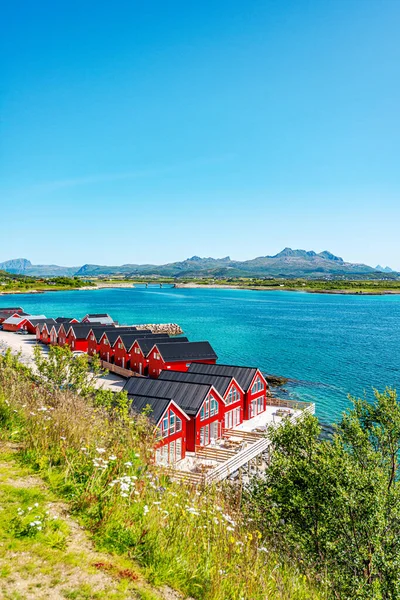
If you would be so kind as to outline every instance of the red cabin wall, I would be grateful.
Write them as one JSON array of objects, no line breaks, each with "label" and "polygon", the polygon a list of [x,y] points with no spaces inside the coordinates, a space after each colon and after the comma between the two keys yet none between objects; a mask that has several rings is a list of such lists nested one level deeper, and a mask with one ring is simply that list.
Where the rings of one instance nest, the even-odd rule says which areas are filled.
[{"label": "red cabin wall", "polygon": [[160,354],[160,358],[154,358],[154,350],[152,350],[147,357],[148,361],[149,371],[149,376],[152,378],[158,378],[158,377],[162,370],[167,369],[173,370],[181,372],[187,372],[191,363],[215,364],[217,360],[191,360],[168,362],[164,362]]},{"label": "red cabin wall", "polygon": [[[113,349],[114,359],[114,364],[123,368],[127,368],[127,361],[130,360],[128,354],[128,353],[123,343],[117,340],[114,345],[112,349]],[[119,348],[119,344],[121,344],[122,348]]]},{"label": "red cabin wall", "polygon": [[72,351],[80,351],[87,352],[88,346],[88,340],[84,339],[75,339],[73,335],[69,334],[67,337],[66,341],[67,345],[69,345]]},{"label": "red cabin wall", "polygon": [[44,329],[41,334],[40,337],[40,341],[45,344],[49,344],[50,342],[50,336],[48,331],[46,330],[48,329]]},{"label": "red cabin wall", "polygon": [[[182,422],[182,427],[181,431],[167,437],[159,439],[155,445],[155,449],[157,449],[181,438],[182,440],[182,453],[181,457],[182,459],[186,456],[187,442],[187,426],[188,422],[187,419],[179,409],[172,405],[166,410],[172,410],[176,416],[180,418]],[[160,423],[163,422],[161,418]]]},{"label": "red cabin wall", "polygon": [[232,388],[236,386],[236,389],[239,394],[239,400],[230,404],[225,404],[224,411],[224,430],[225,428],[225,414],[240,407],[240,421],[238,424],[242,423],[244,418],[244,394],[240,388],[232,381],[227,390],[224,396],[224,400],[226,401]]},{"label": "red cabin wall", "polygon": [[35,334],[36,332],[36,325],[31,324],[29,321],[26,321],[26,326],[22,327],[25,329],[31,334]]},{"label": "red cabin wall", "polygon": [[[147,365],[146,357],[143,354],[138,343],[136,341],[131,348],[130,357],[130,369],[135,372],[141,374],[145,374],[145,368]],[[139,349],[139,354],[134,350]]]},{"label": "red cabin wall", "polygon": [[107,338],[102,338],[101,342],[97,345],[97,352],[102,360],[109,362],[112,362],[114,359],[114,353],[113,348],[108,344],[110,343],[105,344],[103,340]]},{"label": "red cabin wall", "polygon": [[[252,419],[250,410],[252,401],[256,400],[260,397],[263,397],[263,407],[262,411],[258,411],[258,403],[257,406],[257,415],[265,411],[266,407],[266,395],[269,388],[268,384],[260,371],[257,371],[245,395],[244,402],[244,420]],[[259,376],[264,386],[263,390],[255,392],[253,395],[251,392],[251,388],[255,381],[258,375]]]},{"label": "red cabin wall", "polygon": [[[17,324],[10,324],[4,323],[3,326],[4,331],[16,332],[17,331],[20,329],[27,329],[27,321],[25,320]],[[35,331],[32,332],[35,333]]]},{"label": "red cabin wall", "polygon": [[218,414],[203,420],[200,419],[201,408],[195,418],[191,418],[190,422],[194,422],[194,429],[191,433],[194,435],[190,437],[189,441],[189,431],[188,429],[187,448],[188,451],[195,451],[195,447],[200,446],[200,429],[205,426],[209,425],[214,422],[218,422],[219,426],[219,435],[222,435],[225,409],[224,403],[221,399],[217,393],[211,390],[210,394],[217,400],[219,409],[218,410]]},{"label": "red cabin wall", "polygon": [[96,337],[94,334],[90,334],[88,341],[88,355],[92,356],[97,353],[99,353],[98,349],[99,345],[97,342]]}]

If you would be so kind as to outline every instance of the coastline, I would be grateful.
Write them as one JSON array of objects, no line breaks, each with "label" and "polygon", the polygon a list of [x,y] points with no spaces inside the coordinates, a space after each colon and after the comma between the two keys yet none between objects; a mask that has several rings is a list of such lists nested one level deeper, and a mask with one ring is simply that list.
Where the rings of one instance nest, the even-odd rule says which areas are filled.
[{"label": "coastline", "polygon": [[54,293],[58,292],[73,291],[80,291],[85,290],[92,291],[100,289],[119,288],[125,288],[130,289],[135,287],[133,283],[129,284],[104,284],[100,285],[79,287],[67,287],[63,288],[39,290],[35,289],[23,290],[8,290],[0,291],[0,296],[4,295],[25,294],[43,294],[49,292]]},{"label": "coastline", "polygon": [[[177,283],[172,286],[177,289],[230,289],[271,292],[275,291],[284,292],[319,294],[348,295],[367,296],[400,295],[400,290],[368,290],[362,291],[344,289],[342,290],[334,289],[330,290],[326,289],[294,288],[282,287],[258,286],[249,286],[213,284],[181,283]],[[78,288],[74,287],[69,287],[54,289],[36,290],[38,289],[22,290],[8,290],[0,291],[0,296],[28,294],[44,294],[48,292],[52,293],[70,291],[93,291],[103,289],[134,289],[136,283],[108,283],[91,286],[87,286]]]},{"label": "coastline", "polygon": [[348,295],[400,295],[400,290],[355,291],[351,290],[334,290],[320,289],[298,288],[277,287],[263,286],[248,286],[230,285],[208,284],[203,285],[194,283],[189,283],[187,284],[176,284],[175,287],[181,289],[185,288],[190,289],[203,289],[207,288],[212,289],[233,289],[244,290],[261,291],[296,292],[300,293],[323,294]]}]

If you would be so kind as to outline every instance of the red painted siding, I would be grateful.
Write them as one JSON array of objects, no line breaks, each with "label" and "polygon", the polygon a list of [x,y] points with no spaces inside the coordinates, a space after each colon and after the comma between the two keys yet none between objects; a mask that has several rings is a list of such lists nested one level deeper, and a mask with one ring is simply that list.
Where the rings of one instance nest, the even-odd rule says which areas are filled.
[{"label": "red painted siding", "polygon": [[198,360],[184,361],[164,362],[160,354],[157,349],[153,349],[147,356],[148,367],[149,367],[148,373],[151,378],[157,378],[163,369],[169,369],[177,371],[184,372],[188,371],[190,364],[196,362],[196,363],[215,364],[216,360]]},{"label": "red painted siding", "polygon": [[[175,420],[177,416],[181,421],[181,425],[182,427],[180,431],[175,431],[175,433],[169,434],[165,437],[161,437],[157,442],[155,446],[156,452],[164,447],[169,446],[170,454],[171,456],[171,449],[174,447],[169,445],[174,441],[176,445],[176,441],[181,439],[181,455],[177,460],[183,459],[186,454],[187,424],[188,422],[186,417],[179,408],[174,405],[170,405],[163,417],[160,421],[159,426],[160,430],[165,414],[171,411],[175,414]],[[164,453],[165,456],[166,448],[165,450],[157,453],[159,454]]]},{"label": "red painted siding", "polygon": [[99,344],[97,346],[97,352],[102,360],[113,363],[114,359],[114,354],[113,350],[108,341],[106,334],[104,334],[101,339]]},{"label": "red painted siding", "polygon": [[[210,442],[210,438],[214,437],[218,438],[222,436],[225,406],[223,401],[216,391],[212,390],[211,389],[210,394],[218,403],[218,413],[202,420],[201,417],[201,408],[196,417],[192,417],[187,428],[187,442],[186,446],[188,451],[195,451],[196,447],[201,445],[200,433],[201,428],[208,428],[209,434],[206,444],[207,446]],[[216,432],[216,436],[210,434],[210,425],[215,423]]]},{"label": "red painted siding", "polygon": [[[243,422],[244,416],[244,393],[236,383],[232,381],[229,386],[224,396],[225,403],[224,418],[224,429],[229,429]],[[230,392],[234,390],[236,388],[237,400],[227,404],[230,396]],[[227,415],[227,413],[232,413],[231,415]]]},{"label": "red painted siding", "polygon": [[75,339],[74,335],[72,335],[72,332],[67,335],[66,342],[66,344],[69,345],[72,351],[80,351],[87,352],[88,346],[88,340],[86,339]]},{"label": "red painted siding", "polygon": [[[20,329],[28,329],[27,320],[25,320],[27,319],[23,320],[18,324],[11,324],[3,323],[3,327],[4,331],[9,331],[14,332],[19,330]],[[35,333],[35,332],[36,331],[32,332]]]},{"label": "red painted siding", "polygon": [[147,362],[146,358],[143,354],[137,341],[136,340],[131,349],[130,364],[130,369],[135,372],[141,374],[145,374],[145,369],[147,365]]},{"label": "red painted siding", "polygon": [[[268,389],[268,385],[266,381],[261,372],[258,369],[249,387],[244,399],[244,419],[247,420],[265,411],[266,405],[266,394]],[[261,381],[263,388],[262,390],[252,392],[252,387],[257,378],[258,376]]]}]

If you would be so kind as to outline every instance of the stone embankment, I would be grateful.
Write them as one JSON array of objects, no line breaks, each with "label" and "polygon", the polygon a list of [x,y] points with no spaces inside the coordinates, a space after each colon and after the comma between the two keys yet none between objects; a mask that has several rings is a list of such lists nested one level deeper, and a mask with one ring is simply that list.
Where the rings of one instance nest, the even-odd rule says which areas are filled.
[{"label": "stone embankment", "polygon": [[175,335],[179,335],[184,333],[182,329],[178,324],[172,323],[168,323],[164,324],[147,324],[133,325],[138,328],[149,329],[153,333],[166,333],[172,336]]}]

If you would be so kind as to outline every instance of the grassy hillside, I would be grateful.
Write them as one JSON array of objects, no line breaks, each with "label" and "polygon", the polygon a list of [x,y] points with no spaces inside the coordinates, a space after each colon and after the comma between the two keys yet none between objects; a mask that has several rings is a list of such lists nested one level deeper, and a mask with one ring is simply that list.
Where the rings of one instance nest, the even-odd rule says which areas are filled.
[{"label": "grassy hillside", "polygon": [[90,285],[89,283],[79,278],[63,276],[57,277],[43,278],[14,274],[0,270],[0,292],[28,292],[32,290],[43,291],[50,291],[76,289]]},{"label": "grassy hillside", "polygon": [[[151,450],[154,440],[148,419],[142,415],[134,419],[128,416],[123,396],[119,397],[119,407],[108,408],[111,396],[107,393],[79,395],[55,388],[48,378],[46,386],[36,380],[8,354],[5,359],[0,359],[0,430],[3,440],[20,444],[16,459],[26,467],[42,477],[52,498],[65,501],[68,509],[82,524],[100,551],[108,555],[108,561],[114,564],[115,555],[127,561],[126,568],[136,573],[155,590],[167,585],[196,600],[261,600],[270,599],[305,600],[322,598],[305,575],[300,573],[293,564],[289,566],[264,543],[263,535],[238,513],[239,499],[230,492],[214,489],[199,490],[183,484],[175,484],[151,462]],[[30,552],[37,542],[46,544],[44,536],[52,540],[59,537],[61,546],[68,537],[68,530],[62,527],[60,533],[47,523],[43,529],[24,536],[24,545],[16,549],[19,564],[24,562],[23,552]],[[26,524],[17,507],[24,510],[34,497],[27,496],[23,503],[6,508],[18,526],[16,530],[3,523],[8,536],[7,548],[13,548],[13,531],[22,531]],[[64,596],[72,598],[92,598],[103,597],[89,594]],[[45,498],[38,503],[41,515]]]}]

